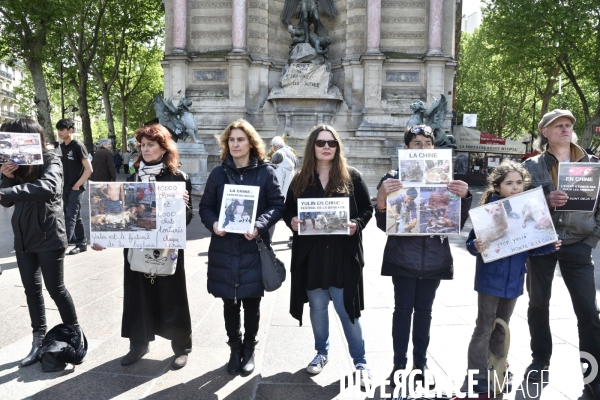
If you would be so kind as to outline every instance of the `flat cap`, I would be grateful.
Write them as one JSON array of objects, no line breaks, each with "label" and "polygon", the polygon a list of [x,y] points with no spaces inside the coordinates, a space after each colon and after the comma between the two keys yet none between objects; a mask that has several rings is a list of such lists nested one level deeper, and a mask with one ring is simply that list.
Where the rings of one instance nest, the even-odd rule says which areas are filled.
[{"label": "flat cap", "polygon": [[418,195],[418,193],[416,189],[411,187],[411,188],[408,189],[406,193],[407,193],[408,196],[413,197],[417,197]]},{"label": "flat cap", "polygon": [[576,121],[576,120],[572,113],[568,110],[555,109],[545,114],[539,123],[538,126],[539,131],[546,127],[558,118],[562,117],[566,117],[572,120],[573,125]]}]

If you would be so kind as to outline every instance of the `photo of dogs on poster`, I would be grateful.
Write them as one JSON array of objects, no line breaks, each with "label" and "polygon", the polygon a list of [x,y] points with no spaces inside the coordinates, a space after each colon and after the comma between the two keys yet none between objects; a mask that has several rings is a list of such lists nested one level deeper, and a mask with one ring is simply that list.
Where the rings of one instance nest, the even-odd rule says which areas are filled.
[{"label": "photo of dogs on poster", "polygon": [[557,237],[547,204],[545,200],[542,188],[538,188],[492,203],[471,209],[469,213],[475,232],[476,237],[483,242],[483,250],[481,254],[485,262],[491,261],[542,246],[556,241]]},{"label": "photo of dogs on poster", "polygon": [[252,232],[252,215],[255,201],[246,199],[227,198],[225,206],[225,218],[222,222],[221,230],[224,230],[232,232]]},{"label": "photo of dogs on poster", "polygon": [[313,212],[300,212],[299,218],[301,222],[299,226],[299,234],[302,235],[339,234],[348,234],[348,230],[347,226],[348,218],[347,212],[343,211],[317,211]]},{"label": "photo of dogs on poster", "polygon": [[155,183],[146,183],[90,182],[89,198],[90,206],[90,231],[115,232],[128,232],[152,230],[156,229],[156,198]]}]

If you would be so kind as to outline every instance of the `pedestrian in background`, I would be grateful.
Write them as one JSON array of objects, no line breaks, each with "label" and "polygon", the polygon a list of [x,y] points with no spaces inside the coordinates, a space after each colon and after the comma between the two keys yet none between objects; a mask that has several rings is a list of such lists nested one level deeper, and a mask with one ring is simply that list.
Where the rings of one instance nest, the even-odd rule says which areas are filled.
[{"label": "pedestrian in background", "polygon": [[[328,125],[320,125],[312,129],[307,138],[302,169],[293,179],[286,198],[285,222],[293,232],[291,267],[290,314],[302,323],[304,303],[309,303],[311,324],[317,353],[307,367],[307,373],[319,374],[329,360],[329,320],[328,307],[331,299],[341,322],[355,369],[361,373],[361,385],[371,376],[365,356],[365,347],[360,317],[364,306],[362,271],[364,264],[362,241],[362,231],[372,217],[373,209],[366,184],[358,171],[348,165],[344,154],[341,140],[334,128]],[[298,198],[336,198],[349,197],[350,221],[346,226],[349,230],[348,235],[299,235]]]},{"label": "pedestrian in background", "polygon": [[128,148],[122,155],[123,161],[123,169],[124,169],[123,173],[128,175],[131,173],[129,169],[130,167],[129,162],[130,164],[131,153]]},{"label": "pedestrian in background", "polygon": [[11,221],[14,235],[14,247],[19,271],[26,296],[33,334],[32,348],[27,357],[20,362],[21,368],[39,362],[41,345],[47,330],[45,307],[43,295],[42,276],[48,292],[56,305],[63,323],[76,326],[79,331],[77,315],[72,299],[64,284],[64,258],[67,247],[67,237],[62,206],[63,174],[62,164],[57,153],[46,148],[45,137],[42,127],[32,119],[24,118],[1,124],[0,131],[20,133],[39,133],[42,147],[43,165],[21,165],[8,161],[0,167],[2,178],[0,185],[0,204],[5,207],[15,206]]},{"label": "pedestrian in background", "polygon": [[286,145],[283,137],[279,136],[275,136],[271,141],[272,149],[273,153],[278,152],[282,153],[290,159],[295,170],[297,163],[297,158],[295,153],[292,148]]},{"label": "pedestrian in background", "polygon": [[112,144],[111,140],[107,138],[104,138],[99,140],[96,152],[92,161],[93,172],[90,177],[90,181],[101,182],[112,182],[116,181],[116,171],[113,154],[111,152]]},{"label": "pedestrian in background", "polygon": [[118,149],[117,149],[113,157],[115,166],[116,173],[119,174],[120,172],[120,168],[123,162],[122,156],[121,155]]},{"label": "pedestrian in background", "polygon": [[85,188],[85,183],[92,173],[93,169],[88,156],[88,152],[85,146],[80,142],[73,138],[75,123],[70,119],[61,119],[56,124],[57,131],[59,138],[64,141],[60,146],[62,158],[64,182],[63,193],[63,204],[65,219],[67,240],[69,244],[76,246],[66,254],[75,255],[87,250],[87,240],[81,215],[81,205]]},{"label": "pedestrian in background", "polygon": [[[282,152],[276,151],[271,157],[271,162],[275,168],[275,173],[285,199],[291,182],[295,173],[294,163]],[[274,233],[276,225],[275,223],[270,229],[270,234],[271,240],[274,236]]]}]

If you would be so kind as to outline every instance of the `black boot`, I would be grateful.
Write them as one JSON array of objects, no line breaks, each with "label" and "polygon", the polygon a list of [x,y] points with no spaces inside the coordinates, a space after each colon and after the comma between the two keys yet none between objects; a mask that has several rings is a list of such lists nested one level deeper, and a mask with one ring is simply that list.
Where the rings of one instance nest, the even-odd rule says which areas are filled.
[{"label": "black boot", "polygon": [[252,342],[245,341],[243,345],[243,355],[241,367],[241,375],[244,376],[250,375],[255,369],[255,363],[254,358],[255,348],[258,342],[259,341],[250,341]]},{"label": "black boot", "polygon": [[227,372],[231,375],[236,375],[240,373],[241,368],[242,348],[242,344],[241,340],[231,342],[227,342],[231,349],[230,357],[229,361],[227,365]]},{"label": "black boot", "polygon": [[33,333],[32,349],[31,350],[27,357],[22,360],[19,366],[22,367],[26,367],[34,364],[38,362],[40,358],[40,352],[43,340],[45,336],[45,332],[41,331],[42,332],[37,332]]},{"label": "black boot", "polygon": [[137,363],[143,356],[149,352],[149,343],[145,342],[140,342],[134,341],[130,339],[130,350],[121,360],[121,366],[128,366]]}]

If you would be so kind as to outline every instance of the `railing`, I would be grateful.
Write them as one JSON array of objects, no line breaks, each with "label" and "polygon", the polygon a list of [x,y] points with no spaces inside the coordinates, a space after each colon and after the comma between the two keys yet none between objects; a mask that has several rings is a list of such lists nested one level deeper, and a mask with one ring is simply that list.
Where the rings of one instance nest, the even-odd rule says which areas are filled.
[{"label": "railing", "polygon": [[13,80],[13,75],[7,72],[3,71],[0,70],[0,76],[2,76],[8,79]]},{"label": "railing", "polygon": [[5,89],[2,89],[1,92],[4,96],[14,99],[16,99],[14,92],[9,91]]}]

